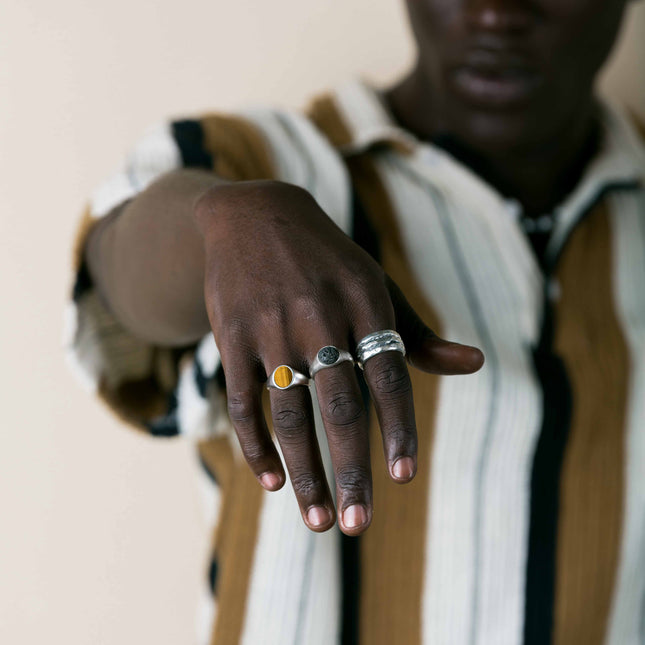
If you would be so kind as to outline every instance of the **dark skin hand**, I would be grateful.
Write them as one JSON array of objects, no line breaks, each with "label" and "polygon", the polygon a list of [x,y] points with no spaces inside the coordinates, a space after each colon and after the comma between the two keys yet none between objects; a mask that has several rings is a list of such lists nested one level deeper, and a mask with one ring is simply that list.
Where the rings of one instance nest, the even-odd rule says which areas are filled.
[{"label": "dark skin hand", "polygon": [[[208,171],[183,169],[164,175],[129,202],[119,206],[92,230],[86,248],[88,267],[102,298],[122,324],[136,335],[158,345],[178,346],[191,343],[213,332],[225,371],[229,414],[248,464],[266,490],[279,490],[286,480],[281,460],[267,428],[260,397],[269,375],[279,364],[287,364],[306,374],[320,347],[331,344],[353,352],[358,341],[370,332],[397,328],[404,341],[408,355],[387,351],[366,361],[364,374],[380,421],[386,465],[394,482],[405,483],[415,477],[417,442],[411,386],[406,360],[419,369],[438,374],[466,374],[480,369],[484,357],[478,349],[444,341],[424,325],[380,266],[335,225],[306,190],[278,181],[225,182]],[[367,420],[355,370],[348,361],[316,373],[315,385],[327,436],[336,483],[338,518],[341,531],[357,536],[368,527],[372,516],[372,489]],[[298,386],[285,391],[270,391],[272,421],[306,526],[321,532],[333,526],[337,514],[323,469],[315,432],[312,405],[308,387]]]},{"label": "dark skin hand", "polygon": [[[308,192],[291,185],[275,182],[245,182],[218,186],[205,193],[196,205],[195,214],[206,249],[204,294],[206,307],[225,370],[229,413],[248,464],[265,488],[276,491],[286,481],[281,461],[267,429],[261,403],[261,390],[274,368],[285,363],[306,374],[319,348],[328,344],[353,350],[361,337],[381,329],[398,329],[404,340],[410,362],[425,371],[442,374],[469,373],[480,368],[484,360],[480,350],[439,339],[426,327],[379,265],[328,218]],[[356,535],[368,528],[372,515],[371,471],[367,419],[355,370],[349,361],[316,373],[315,384],[335,474],[337,507],[341,529],[347,534]],[[317,444],[311,399],[307,387],[299,386],[284,391],[271,389],[271,409],[273,424],[305,523],[313,530],[324,531],[334,525],[335,511]],[[364,373],[379,419],[387,468],[394,482],[404,483],[413,479],[416,470],[417,440],[411,386],[405,358],[399,352],[384,352],[366,361]]]}]

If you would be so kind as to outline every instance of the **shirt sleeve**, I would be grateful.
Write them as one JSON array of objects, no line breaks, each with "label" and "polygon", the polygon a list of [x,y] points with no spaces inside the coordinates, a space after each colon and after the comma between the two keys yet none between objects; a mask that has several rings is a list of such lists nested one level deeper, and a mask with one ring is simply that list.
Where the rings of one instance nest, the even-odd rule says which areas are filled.
[{"label": "shirt sleeve", "polygon": [[64,342],[67,361],[82,388],[95,395],[126,425],[155,436],[189,435],[199,440],[215,436],[230,429],[226,408],[224,376],[213,334],[207,334],[197,344],[181,347],[157,346],[134,335],[120,323],[103,303],[91,279],[83,254],[89,233],[101,219],[136,195],[161,176],[176,169],[192,167],[210,170],[228,180],[279,179],[307,188],[332,218],[344,229],[349,223],[349,185],[343,161],[308,119],[298,113],[257,107],[234,114],[217,113],[163,123],[147,130],[127,155],[122,168],[98,187],[77,224],[72,262],[72,281],[66,313]]}]

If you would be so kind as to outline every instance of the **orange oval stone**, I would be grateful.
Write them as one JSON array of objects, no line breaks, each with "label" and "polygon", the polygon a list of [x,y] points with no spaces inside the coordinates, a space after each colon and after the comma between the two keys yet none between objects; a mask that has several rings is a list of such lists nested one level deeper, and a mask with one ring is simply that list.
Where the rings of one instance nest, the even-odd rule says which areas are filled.
[{"label": "orange oval stone", "polygon": [[274,381],[277,386],[281,388],[285,388],[289,386],[292,380],[293,376],[292,370],[287,366],[284,365],[277,368],[274,374]]}]

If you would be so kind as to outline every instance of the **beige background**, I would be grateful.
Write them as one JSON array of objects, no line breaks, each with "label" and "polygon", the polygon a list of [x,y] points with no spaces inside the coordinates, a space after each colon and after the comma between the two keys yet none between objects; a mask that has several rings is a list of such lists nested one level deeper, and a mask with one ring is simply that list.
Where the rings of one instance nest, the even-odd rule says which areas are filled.
[{"label": "beige background", "polygon": [[[91,189],[117,165],[130,144],[149,125],[165,117],[264,101],[297,106],[315,91],[357,72],[384,83],[405,69],[412,52],[399,0],[234,0],[129,1],[91,2],[76,0],[0,0],[0,291],[2,298],[0,325],[0,643],[85,645],[186,644],[193,641],[197,597],[204,578],[206,536],[192,451],[186,442],[146,439],[124,428],[78,387],[64,364],[61,349],[62,308],[71,279],[68,260],[74,224]],[[645,117],[645,4],[632,7],[624,35],[604,84]]]}]

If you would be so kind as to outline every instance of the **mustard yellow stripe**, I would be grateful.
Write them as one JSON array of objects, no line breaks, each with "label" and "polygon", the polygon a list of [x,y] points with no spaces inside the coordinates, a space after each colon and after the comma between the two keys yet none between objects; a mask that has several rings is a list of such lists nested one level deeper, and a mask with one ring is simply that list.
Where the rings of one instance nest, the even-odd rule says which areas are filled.
[{"label": "mustard yellow stripe", "polygon": [[[230,443],[231,439],[227,436],[219,436],[199,441],[197,445],[198,454],[203,464],[215,479],[222,495],[223,500],[222,515],[228,511],[226,507],[226,498],[230,489],[235,469],[234,455]],[[226,526],[225,522],[219,521],[213,533],[212,544],[212,554],[217,556],[217,545],[225,540],[224,533]]]},{"label": "mustard yellow stripe", "polygon": [[331,93],[327,93],[315,98],[309,105],[307,109],[307,115],[326,136],[332,144],[337,147],[341,147],[347,145],[352,142],[353,136],[350,127],[344,121]]},{"label": "mustard yellow stripe", "polygon": [[[215,588],[217,609],[216,616],[210,641],[211,645],[238,645],[243,629],[247,598],[257,538],[259,515],[262,507],[263,491],[245,461],[241,459],[233,461],[231,446],[222,442],[217,446],[211,446],[212,450],[219,451],[218,459],[221,463],[216,469],[224,479],[224,489],[223,501],[215,537],[215,553],[218,563],[218,577]],[[228,476],[224,473],[229,470]]]},{"label": "mustard yellow stripe", "polygon": [[216,114],[210,114],[200,120],[204,136],[204,147],[213,157],[213,170],[221,177],[231,180],[248,180],[271,179],[275,178],[276,174],[267,143],[259,129],[252,122],[240,117]]},{"label": "mustard yellow stripe", "polygon": [[139,431],[149,432],[145,424],[150,420],[167,412],[168,402],[168,392],[164,390],[153,376],[149,376],[136,380],[128,380],[115,385],[108,385],[104,378],[99,384],[97,393],[100,400],[107,405],[109,410],[122,422]]},{"label": "mustard yellow stripe", "polygon": [[556,350],[563,358],[571,381],[573,397],[573,418],[561,477],[554,618],[554,645],[580,643],[601,645],[604,641],[618,564],[623,510],[625,447],[625,424],[629,371],[628,349],[615,313],[612,280],[613,267],[608,207],[602,202],[574,232],[561,260],[556,276],[563,292],[556,308]]}]

